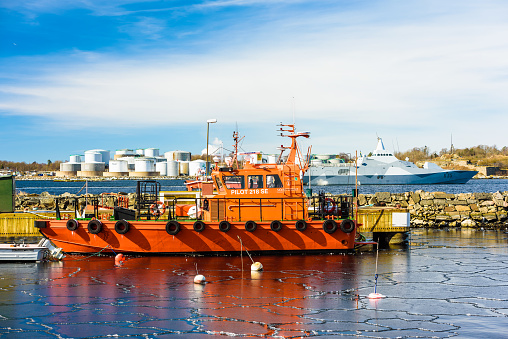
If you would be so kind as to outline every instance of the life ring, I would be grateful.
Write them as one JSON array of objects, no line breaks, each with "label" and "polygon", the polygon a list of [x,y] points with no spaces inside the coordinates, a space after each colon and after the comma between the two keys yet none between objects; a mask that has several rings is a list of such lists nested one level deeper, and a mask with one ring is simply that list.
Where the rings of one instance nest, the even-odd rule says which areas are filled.
[{"label": "life ring", "polygon": [[150,206],[150,212],[153,216],[158,217],[159,217],[165,213],[166,207],[164,203],[160,201],[157,201]]},{"label": "life ring", "polygon": [[282,223],[280,221],[276,220],[275,220],[271,222],[270,226],[271,230],[275,232],[279,232],[282,228]]},{"label": "life ring", "polygon": [[249,232],[253,232],[257,229],[257,225],[255,221],[250,220],[245,223],[245,229]]},{"label": "life ring", "polygon": [[166,232],[170,235],[175,235],[179,232],[181,228],[180,224],[176,221],[175,220],[171,220],[166,223]]},{"label": "life ring", "polygon": [[351,233],[355,228],[355,222],[349,219],[346,219],[342,221],[340,225],[341,230],[345,233]]},{"label": "life ring", "polygon": [[130,227],[130,226],[129,222],[124,219],[120,220],[118,220],[115,224],[115,231],[119,234],[125,234],[129,231]]},{"label": "life ring", "polygon": [[197,220],[199,221],[196,221],[193,225],[193,229],[197,232],[201,232],[205,229],[205,225],[203,221]]},{"label": "life ring", "polygon": [[78,228],[79,224],[75,219],[69,219],[68,221],[67,219],[66,225],[67,229],[71,231],[75,231]]},{"label": "life ring", "polygon": [[323,222],[323,229],[326,233],[330,234],[334,233],[337,229],[337,224],[334,220],[330,219],[328,219]]},{"label": "life ring", "polygon": [[306,230],[307,226],[307,224],[305,220],[299,220],[295,223],[295,227],[297,230],[302,232]]},{"label": "life ring", "polygon": [[325,198],[323,208],[325,213],[330,214],[334,213],[336,210],[336,205],[335,201],[331,198]]},{"label": "life ring", "polygon": [[231,229],[231,225],[228,221],[224,220],[219,223],[219,230],[223,232],[227,232]]},{"label": "life ring", "polygon": [[100,220],[94,219],[95,220],[90,220],[87,227],[90,234],[97,234],[101,232],[102,228],[102,223]]}]

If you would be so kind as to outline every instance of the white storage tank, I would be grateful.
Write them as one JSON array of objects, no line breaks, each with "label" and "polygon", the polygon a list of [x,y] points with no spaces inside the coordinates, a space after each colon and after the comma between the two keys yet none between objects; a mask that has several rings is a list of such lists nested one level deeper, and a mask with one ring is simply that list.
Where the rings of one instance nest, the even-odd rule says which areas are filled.
[{"label": "white storage tank", "polygon": [[268,155],[267,159],[267,163],[271,164],[275,164],[277,160],[278,156],[276,155]]},{"label": "white storage tank", "polygon": [[88,163],[86,162],[81,164],[81,171],[84,172],[103,172],[105,169],[105,163],[103,162],[90,162]]},{"label": "white storage tank", "polygon": [[106,166],[109,165],[110,155],[110,151],[101,149],[93,149],[95,150],[90,150],[86,152],[85,153],[85,162],[94,162],[92,161],[87,161],[86,158],[86,154],[87,152],[94,153],[99,153],[101,156],[99,160],[94,160],[97,162],[104,162]]},{"label": "white storage tank", "polygon": [[124,160],[111,160],[110,163],[109,168],[109,172],[128,172],[128,162]]},{"label": "white storage tank", "polygon": [[102,154],[94,150],[88,150],[90,151],[85,151],[85,163],[89,163],[102,162]]},{"label": "white storage tank", "polygon": [[127,155],[134,155],[134,151],[131,149],[122,149],[120,150],[116,150],[115,154],[118,155],[126,156]]},{"label": "white storage tank", "polygon": [[61,163],[60,166],[60,171],[67,172],[74,172],[81,171],[81,163],[78,163],[68,162],[66,163]]},{"label": "white storage tank", "polygon": [[202,175],[206,173],[206,161],[202,160],[197,160],[189,162],[189,173],[187,173],[191,176],[195,176]]},{"label": "white storage tank", "polygon": [[179,174],[182,175],[189,175],[189,161],[179,161]]},{"label": "white storage tank", "polygon": [[135,154],[140,155],[144,155],[145,150],[143,149],[137,149]]},{"label": "white storage tank", "polygon": [[80,163],[82,162],[81,155],[70,155],[70,159],[69,163]]},{"label": "white storage tank", "polygon": [[165,158],[169,160],[186,161],[190,161],[191,159],[191,154],[190,152],[180,151],[176,150],[178,151],[173,151],[167,152],[164,154]]},{"label": "white storage tank", "polygon": [[155,163],[153,159],[143,158],[137,158],[139,159],[135,159],[135,172],[155,172]]},{"label": "white storage tank", "polygon": [[148,157],[158,157],[159,155],[159,149],[157,148],[148,148],[144,150],[144,155]]},{"label": "white storage tank", "polygon": [[179,176],[179,164],[177,161],[173,160],[168,160],[167,163],[167,176],[175,177]]},{"label": "white storage tank", "polygon": [[156,165],[156,172],[159,172],[159,175],[162,176],[167,176],[167,162],[157,162]]}]

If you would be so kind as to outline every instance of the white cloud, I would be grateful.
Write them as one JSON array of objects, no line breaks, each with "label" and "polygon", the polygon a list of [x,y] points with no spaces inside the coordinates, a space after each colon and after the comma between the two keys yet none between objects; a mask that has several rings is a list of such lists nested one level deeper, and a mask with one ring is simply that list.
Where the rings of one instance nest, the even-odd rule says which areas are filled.
[{"label": "white cloud", "polygon": [[[439,134],[439,144],[446,143],[452,131],[458,143],[477,144],[469,138],[487,116],[484,112],[506,124],[508,49],[504,42],[508,24],[501,14],[507,10],[494,1],[484,7],[464,6],[437,7],[430,9],[406,7],[391,25],[389,13],[394,7],[386,8],[377,15],[374,10],[331,13],[323,13],[318,17],[304,17],[296,23],[288,18],[283,18],[252,33],[223,31],[217,41],[237,40],[242,36],[251,38],[243,44],[221,44],[208,54],[171,55],[160,51],[152,56],[150,51],[134,60],[119,56],[68,65],[62,71],[53,66],[42,76],[33,81],[26,79],[16,84],[0,86],[2,99],[0,109],[15,114],[49,117],[69,126],[80,128],[93,127],[98,119],[106,125],[144,126],[200,122],[213,115],[222,121],[273,124],[290,115],[291,98],[295,96],[297,116],[309,119],[319,133],[312,136],[322,147],[338,148],[343,140],[338,140],[336,145],[328,145],[330,138],[319,134],[333,132],[342,125],[357,126],[353,131],[374,135],[366,144],[364,151],[375,146],[375,132],[396,131],[410,147]],[[155,35],[159,34],[162,23],[149,20],[143,26]],[[495,141],[493,136],[483,136],[485,142]],[[499,123],[491,129],[501,133]],[[239,4],[258,3],[242,0]]]}]

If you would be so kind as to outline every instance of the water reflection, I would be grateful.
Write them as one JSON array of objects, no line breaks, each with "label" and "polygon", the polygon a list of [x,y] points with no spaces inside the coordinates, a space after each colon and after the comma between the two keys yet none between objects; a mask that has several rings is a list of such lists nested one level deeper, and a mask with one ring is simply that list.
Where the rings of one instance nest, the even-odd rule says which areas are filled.
[{"label": "water reflection", "polygon": [[[158,337],[173,334],[202,337],[220,334],[233,336],[294,337],[343,335],[373,338],[420,337],[425,338],[494,336],[508,326],[506,303],[508,299],[507,233],[493,231],[461,231],[452,229],[439,231],[413,230],[409,247],[379,250],[377,291],[388,298],[374,301],[365,297],[374,290],[376,261],[376,252],[371,249],[351,255],[318,255],[260,256],[253,258],[263,264],[265,271],[251,273],[249,257],[129,257],[122,267],[114,267],[114,257],[94,257],[68,256],[63,262],[34,264],[0,264],[0,337],[15,338],[22,336],[71,338],[116,337]],[[207,283],[203,285],[192,284],[195,274],[199,273],[206,276]]]}]

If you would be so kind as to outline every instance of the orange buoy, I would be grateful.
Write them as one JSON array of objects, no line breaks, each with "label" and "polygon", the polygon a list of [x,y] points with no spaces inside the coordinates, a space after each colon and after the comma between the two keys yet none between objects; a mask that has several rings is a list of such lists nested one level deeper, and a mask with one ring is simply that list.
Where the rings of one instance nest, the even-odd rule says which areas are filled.
[{"label": "orange buoy", "polygon": [[120,253],[116,255],[115,260],[115,264],[116,266],[120,266],[124,264],[125,259],[124,255],[121,253]]}]

